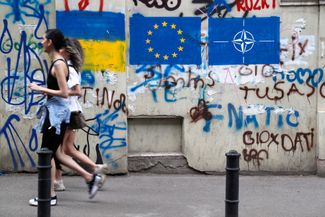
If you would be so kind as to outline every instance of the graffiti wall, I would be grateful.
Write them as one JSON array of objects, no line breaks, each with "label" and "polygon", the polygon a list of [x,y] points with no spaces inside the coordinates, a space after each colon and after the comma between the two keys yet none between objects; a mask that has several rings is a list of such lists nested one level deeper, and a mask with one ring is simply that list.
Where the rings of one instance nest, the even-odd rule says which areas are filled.
[{"label": "graffiti wall", "polygon": [[[247,171],[308,172],[316,170],[317,134],[317,116],[316,112],[317,100],[324,99],[324,68],[317,65],[317,32],[319,27],[312,21],[318,18],[317,8],[282,8],[279,1],[227,1],[219,0],[207,1],[203,0],[183,1],[151,1],[133,0],[126,6],[130,11],[129,17],[130,58],[128,90],[128,106],[130,115],[151,115],[180,116],[184,118],[183,127],[183,152],[190,166],[200,171],[224,171],[225,153],[233,148],[241,153],[241,169]],[[282,16],[289,13],[291,16]]]},{"label": "graffiti wall", "polygon": [[11,1],[0,1],[1,12],[0,55],[1,62],[0,67],[1,94],[0,113],[0,169],[7,171],[36,171],[37,157],[37,151],[40,147],[41,134],[36,131],[35,127],[38,121],[35,114],[39,104],[45,100],[44,96],[30,91],[27,87],[30,82],[35,82],[46,86],[47,71],[50,63],[42,49],[41,40],[46,28],[60,28],[66,36],[79,39],[84,49],[85,57],[84,67],[81,73],[83,95],[80,101],[87,119],[88,126],[78,133],[78,140],[74,146],[98,163],[106,162],[111,169],[112,173],[122,173],[127,171],[126,164],[126,149],[127,145],[126,136],[127,125],[126,120],[126,72],[125,12],[125,3],[121,1],[68,1],[53,1],[49,0],[37,1],[15,0]]},{"label": "graffiti wall", "polygon": [[[81,83],[83,95],[80,100],[89,126],[79,132],[75,146],[98,163],[107,162],[112,173],[127,173],[128,144],[143,141],[128,141],[128,118],[180,117],[182,121],[181,150],[190,167],[202,171],[224,171],[225,153],[233,148],[241,153],[241,170],[248,171],[296,172],[316,172],[317,159],[325,156],[321,144],[323,132],[322,122],[316,121],[323,116],[325,92],[324,64],[325,36],[316,20],[320,20],[319,7],[283,7],[278,0],[253,1],[209,0],[134,0],[130,1],[78,0],[6,1],[0,0],[1,15],[0,36],[0,82],[1,87],[0,120],[0,170],[17,171],[36,171],[37,151],[40,146],[40,134],[35,130],[36,118],[35,113],[40,102],[45,100],[44,96],[30,91],[26,86],[33,81],[45,86],[49,62],[40,45],[42,35],[47,28],[60,28],[66,36],[76,38],[81,42],[85,55],[85,60],[81,75]],[[160,143],[150,136],[150,144]]]},{"label": "graffiti wall", "polygon": [[[104,162],[108,164],[112,173],[125,173],[127,170],[127,142],[126,138],[127,132],[126,86],[125,82],[126,78],[126,49],[125,26],[125,3],[122,1],[105,1],[101,0],[95,1],[78,1],[67,0],[63,1],[56,1],[56,26],[64,32],[65,36],[75,38],[79,40],[83,48],[85,57],[83,68],[81,74],[81,83],[83,95],[80,101],[88,123],[88,127],[78,133],[78,137],[76,147],[89,156],[98,163]],[[67,22],[68,19],[73,22]]]},{"label": "graffiti wall", "polygon": [[35,113],[37,105],[40,101],[44,100],[44,96],[31,92],[26,86],[31,82],[35,82],[41,84],[45,84],[47,70],[49,63],[41,48],[41,39],[45,29],[54,25],[54,12],[51,7],[52,2],[48,0],[40,1],[0,1],[1,12],[0,39],[0,84],[1,88],[0,119],[0,166],[1,170],[34,170],[37,162],[37,158],[36,152],[39,147],[39,136],[33,126],[35,123]]}]

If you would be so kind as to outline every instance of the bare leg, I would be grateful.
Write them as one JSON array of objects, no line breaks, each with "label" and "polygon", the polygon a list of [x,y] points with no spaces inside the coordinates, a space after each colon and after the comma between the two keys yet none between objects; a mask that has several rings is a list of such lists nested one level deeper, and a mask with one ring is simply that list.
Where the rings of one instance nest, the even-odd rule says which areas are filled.
[{"label": "bare leg", "polygon": [[96,167],[96,165],[88,156],[81,152],[77,150],[74,146],[74,142],[76,137],[76,133],[74,130],[67,128],[65,133],[62,148],[65,154],[66,154],[72,157],[89,166],[92,170],[93,171],[95,171]]},{"label": "bare leg", "polygon": [[85,179],[87,183],[88,182],[91,181],[93,177],[92,174],[89,173],[85,170],[78,164],[69,156],[59,150],[56,152],[56,156],[59,161],[66,166],[71,169],[75,171]]},{"label": "bare leg", "polygon": [[56,169],[55,174],[55,180],[53,181],[57,181],[62,180],[62,171],[58,169]]},{"label": "bare leg", "polygon": [[51,161],[51,167],[52,165],[51,170],[51,197],[55,196],[56,194],[54,190],[54,186],[55,174],[56,168],[55,163],[53,158]]}]

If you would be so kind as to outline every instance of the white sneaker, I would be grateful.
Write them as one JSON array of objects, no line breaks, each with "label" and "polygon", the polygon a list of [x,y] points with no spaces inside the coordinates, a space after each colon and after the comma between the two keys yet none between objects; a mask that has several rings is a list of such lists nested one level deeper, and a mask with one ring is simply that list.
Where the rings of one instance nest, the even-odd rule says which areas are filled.
[{"label": "white sneaker", "polygon": [[[34,206],[38,206],[38,197],[36,197],[29,200],[29,205]],[[57,204],[57,196],[52,196],[54,197],[51,197],[50,205],[52,206],[56,206]]]},{"label": "white sneaker", "polygon": [[65,191],[65,187],[63,183],[63,182],[62,178],[61,180],[55,181],[54,184],[54,190],[57,191]]},{"label": "white sneaker", "polygon": [[100,182],[101,178],[102,179],[100,175],[94,174],[93,173],[93,177],[91,181],[86,184],[88,184],[89,192],[88,191],[89,195],[89,199],[92,199],[96,194],[99,188],[98,186]]}]

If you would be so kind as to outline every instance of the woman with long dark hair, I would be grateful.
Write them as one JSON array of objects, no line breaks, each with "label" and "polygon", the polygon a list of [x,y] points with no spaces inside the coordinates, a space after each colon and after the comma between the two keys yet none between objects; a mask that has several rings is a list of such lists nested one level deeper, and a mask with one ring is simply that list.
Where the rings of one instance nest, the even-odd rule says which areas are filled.
[{"label": "woman with long dark hair", "polygon": [[[44,50],[48,55],[51,61],[51,66],[50,66],[47,78],[47,87],[39,86],[38,84],[34,83],[29,84],[29,88],[34,91],[41,92],[47,96],[47,102],[39,108],[38,114],[40,117],[41,132],[43,133],[42,140],[42,148],[46,147],[52,151],[51,186],[51,199],[50,203],[52,207],[57,204],[57,197],[54,188],[55,166],[53,156],[56,155],[58,148],[63,141],[65,131],[70,119],[69,101],[67,99],[69,91],[67,83],[69,76],[69,72],[67,63],[60,53],[59,50],[65,46],[65,39],[63,33],[57,29],[48,29],[44,35],[42,43]],[[80,170],[80,174],[84,177],[90,189],[97,189],[101,178],[95,174],[93,175],[85,171]],[[75,170],[82,169],[72,158],[66,155],[62,155],[59,160],[65,165],[70,165],[71,167],[75,167]],[[29,204],[33,206],[38,206],[38,197],[29,200]]]}]

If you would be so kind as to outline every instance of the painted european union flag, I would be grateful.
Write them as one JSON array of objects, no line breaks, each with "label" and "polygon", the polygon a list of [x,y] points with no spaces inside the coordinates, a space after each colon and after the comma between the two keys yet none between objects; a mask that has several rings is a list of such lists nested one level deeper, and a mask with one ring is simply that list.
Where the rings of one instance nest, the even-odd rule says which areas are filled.
[{"label": "painted european union flag", "polygon": [[201,21],[199,17],[144,17],[138,14],[132,16],[130,19],[130,65],[141,64],[201,64],[201,56],[200,37]]},{"label": "painted european union flag", "polygon": [[218,19],[210,18],[208,30],[209,32],[209,65],[247,64],[278,64],[280,56],[280,17],[254,17],[252,18],[230,18]]}]

